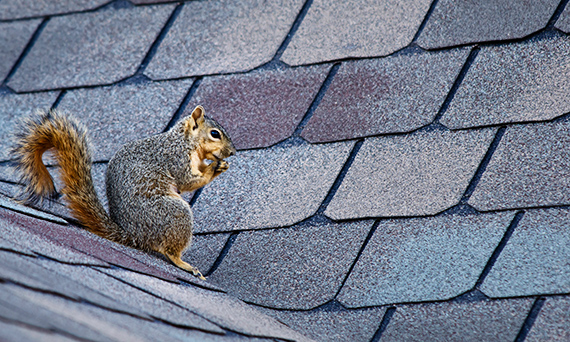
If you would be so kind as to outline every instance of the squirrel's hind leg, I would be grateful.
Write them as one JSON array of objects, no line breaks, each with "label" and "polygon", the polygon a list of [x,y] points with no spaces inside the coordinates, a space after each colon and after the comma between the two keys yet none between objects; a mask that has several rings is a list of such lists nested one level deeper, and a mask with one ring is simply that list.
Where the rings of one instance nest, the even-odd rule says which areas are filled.
[{"label": "squirrel's hind leg", "polygon": [[170,260],[178,267],[190,272],[195,276],[203,280],[207,280],[206,279],[198,269],[185,262],[182,259],[181,261],[181,257],[180,253],[174,253],[164,252],[163,254]]}]

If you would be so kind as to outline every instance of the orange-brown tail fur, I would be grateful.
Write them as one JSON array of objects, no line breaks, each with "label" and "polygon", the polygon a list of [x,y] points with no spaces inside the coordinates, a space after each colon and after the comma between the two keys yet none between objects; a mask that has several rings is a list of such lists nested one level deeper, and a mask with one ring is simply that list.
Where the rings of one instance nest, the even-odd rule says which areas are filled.
[{"label": "orange-brown tail fur", "polygon": [[100,236],[114,240],[110,233],[119,230],[112,226],[116,225],[106,212],[96,194],[91,174],[91,166],[92,162],[86,128],[72,117],[53,111],[41,112],[25,120],[21,126],[21,130],[16,136],[15,147],[13,151],[16,158],[17,167],[22,176],[22,180],[26,185],[27,201],[35,201],[56,195],[56,191],[52,178],[42,160],[43,153],[50,149],[54,149],[56,159],[61,168],[61,176],[64,186],[61,191],[68,201],[72,215],[90,231]]}]

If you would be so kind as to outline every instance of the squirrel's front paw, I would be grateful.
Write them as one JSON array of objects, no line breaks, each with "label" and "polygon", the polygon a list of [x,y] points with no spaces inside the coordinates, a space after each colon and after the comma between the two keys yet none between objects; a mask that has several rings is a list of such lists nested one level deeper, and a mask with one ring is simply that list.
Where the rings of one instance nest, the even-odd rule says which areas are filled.
[{"label": "squirrel's front paw", "polygon": [[220,160],[215,162],[216,164],[214,168],[214,170],[216,173],[220,173],[224,172],[229,168],[229,164],[224,160]]}]

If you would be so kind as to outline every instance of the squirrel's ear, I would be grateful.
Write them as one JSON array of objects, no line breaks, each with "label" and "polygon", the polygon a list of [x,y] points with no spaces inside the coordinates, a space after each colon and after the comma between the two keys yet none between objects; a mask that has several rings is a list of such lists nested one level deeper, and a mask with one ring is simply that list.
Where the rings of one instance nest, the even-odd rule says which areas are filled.
[{"label": "squirrel's ear", "polygon": [[194,122],[194,124],[192,128],[193,130],[197,129],[198,125],[202,124],[204,121],[205,120],[204,117],[205,110],[204,109],[201,105],[198,105],[193,111],[191,115],[192,118]]}]

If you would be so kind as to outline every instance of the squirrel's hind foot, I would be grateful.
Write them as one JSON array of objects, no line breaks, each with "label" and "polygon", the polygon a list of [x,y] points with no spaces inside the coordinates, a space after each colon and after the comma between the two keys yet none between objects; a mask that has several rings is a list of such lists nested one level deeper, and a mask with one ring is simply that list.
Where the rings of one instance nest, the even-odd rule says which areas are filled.
[{"label": "squirrel's hind foot", "polygon": [[175,255],[167,253],[163,254],[170,260],[178,267],[187,271],[191,273],[195,276],[202,280],[206,280],[206,279],[198,269],[185,262],[181,259],[179,255]]}]

